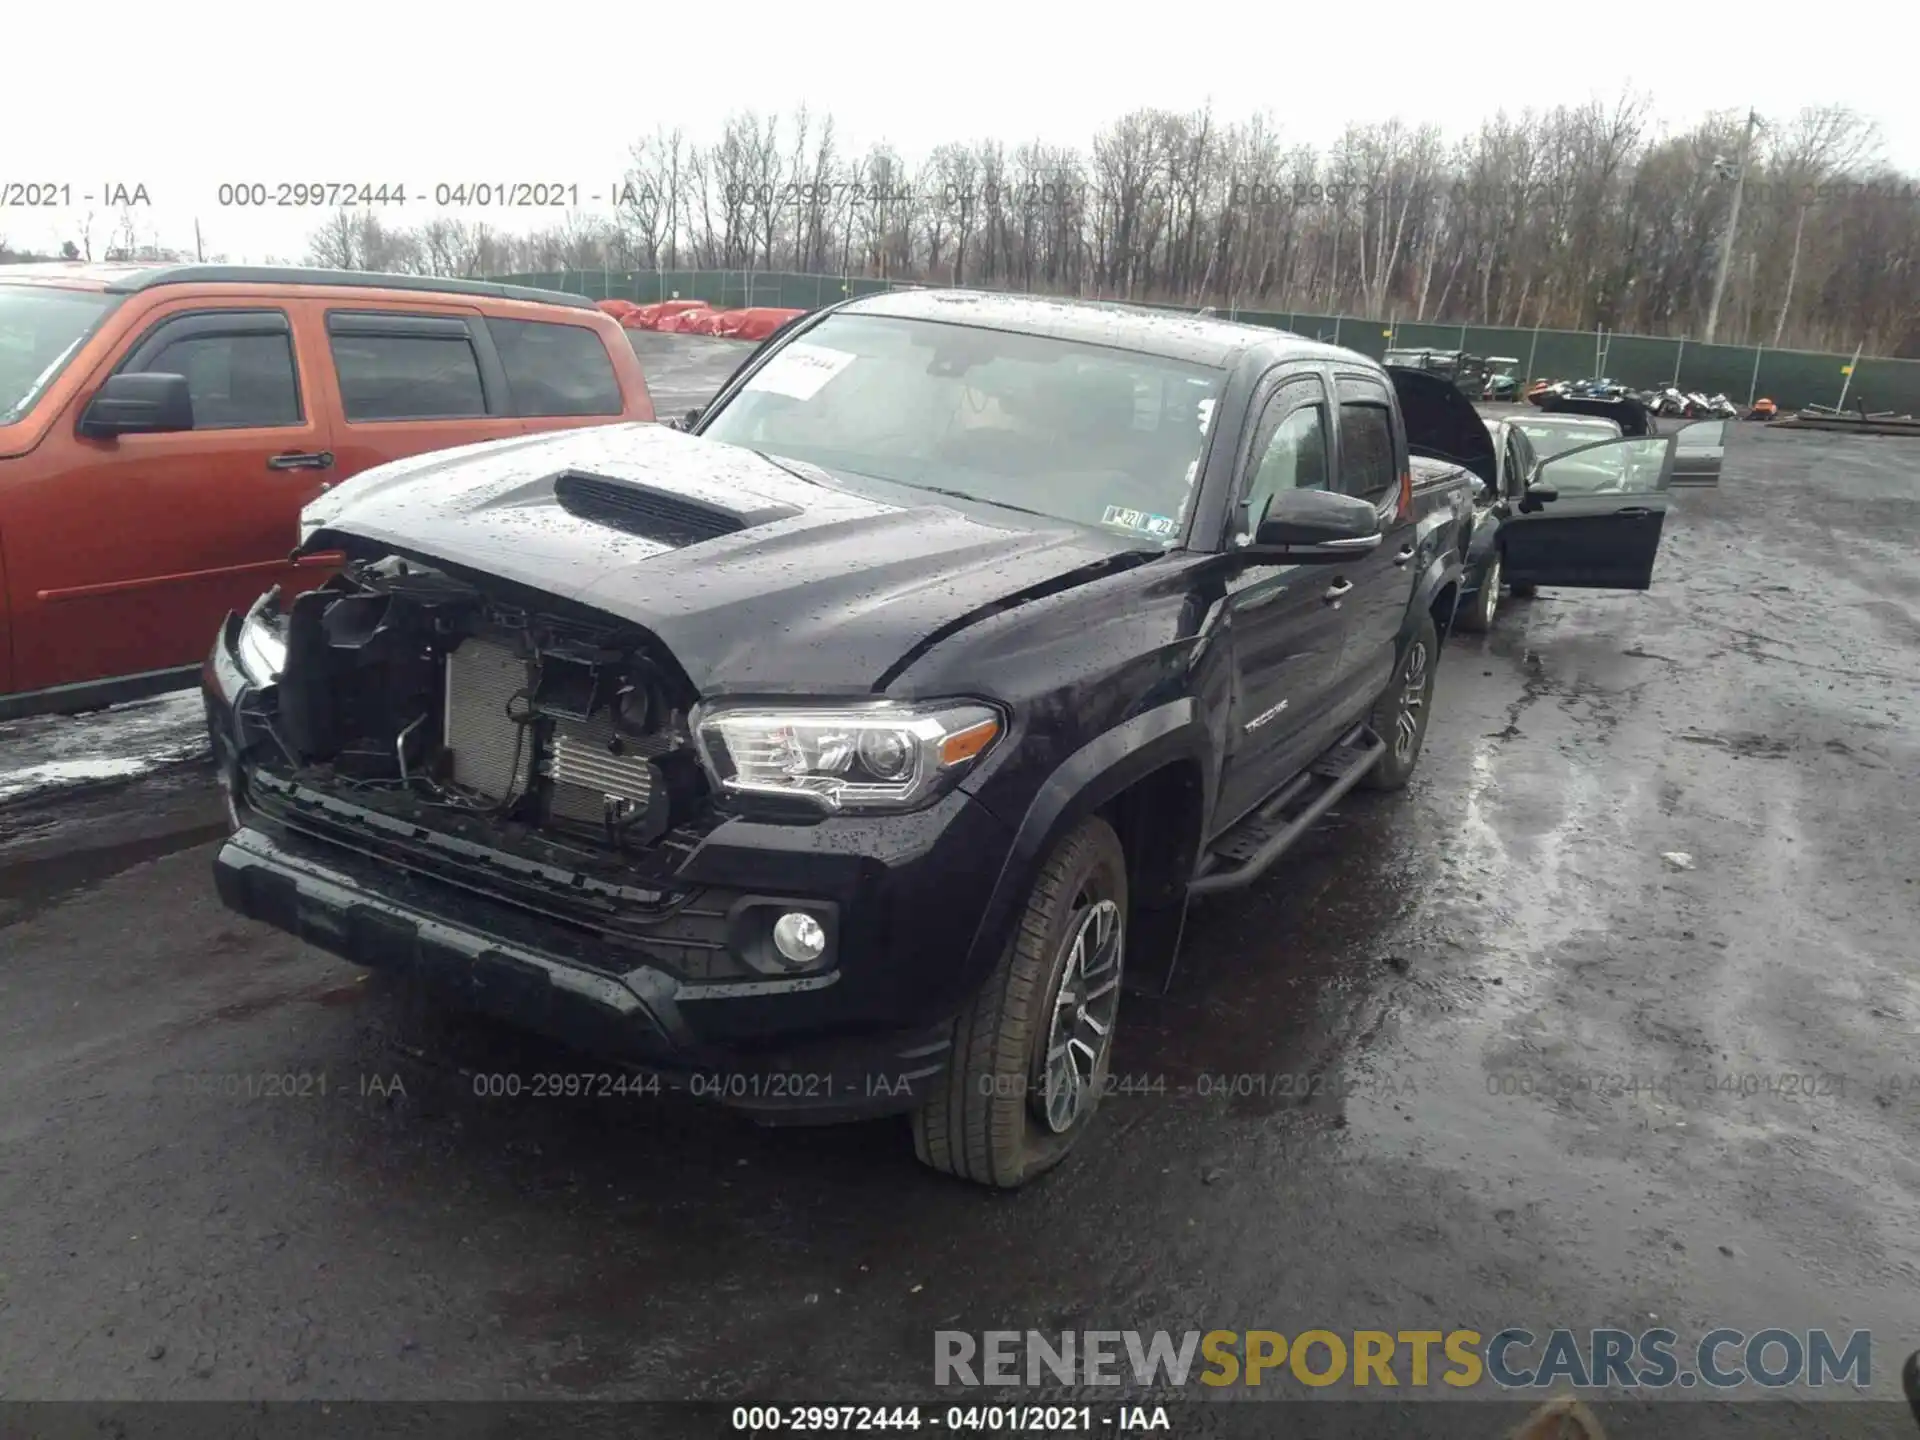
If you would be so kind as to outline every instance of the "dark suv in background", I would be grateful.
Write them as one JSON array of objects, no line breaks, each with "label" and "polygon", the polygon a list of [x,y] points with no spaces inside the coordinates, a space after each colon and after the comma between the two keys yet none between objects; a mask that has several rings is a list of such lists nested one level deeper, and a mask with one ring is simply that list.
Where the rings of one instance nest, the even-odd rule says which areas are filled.
[{"label": "dark suv in background", "polygon": [[1427,348],[1390,349],[1381,361],[1386,367],[1418,370],[1435,375],[1451,383],[1464,395],[1472,399],[1483,398],[1491,371],[1488,363],[1484,358],[1459,350],[1439,350]]}]

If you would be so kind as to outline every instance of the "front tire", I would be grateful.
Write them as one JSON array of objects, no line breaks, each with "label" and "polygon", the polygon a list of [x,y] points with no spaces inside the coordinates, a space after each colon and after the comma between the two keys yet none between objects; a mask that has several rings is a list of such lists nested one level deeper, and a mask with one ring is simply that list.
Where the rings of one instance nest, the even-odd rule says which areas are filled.
[{"label": "front tire", "polygon": [[1408,782],[1418,762],[1429,715],[1438,653],[1437,630],[1430,615],[1422,617],[1419,627],[1401,655],[1393,678],[1370,712],[1368,726],[1387,744],[1387,753],[1368,771],[1362,783],[1375,790],[1398,790]]},{"label": "front tire", "polygon": [[1125,852],[1109,824],[1090,816],[1061,841],[1043,864],[1001,959],[981,990],[956,1021],[949,1072],[912,1118],[916,1156],[931,1168],[983,1185],[1017,1188],[1059,1163],[1085,1132],[1106,1086],[1124,959],[1128,900]]},{"label": "front tire", "polygon": [[1497,610],[1500,590],[1502,565],[1497,549],[1483,565],[1472,604],[1457,614],[1455,623],[1461,630],[1479,633],[1491,629]]}]

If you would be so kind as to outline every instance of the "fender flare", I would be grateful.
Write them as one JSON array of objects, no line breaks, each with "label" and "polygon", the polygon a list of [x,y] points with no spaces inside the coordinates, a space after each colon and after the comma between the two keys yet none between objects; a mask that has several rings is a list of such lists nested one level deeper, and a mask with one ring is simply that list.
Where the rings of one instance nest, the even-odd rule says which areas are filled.
[{"label": "fender flare", "polygon": [[[1397,644],[1397,652],[1402,653],[1410,642],[1420,622],[1429,612],[1433,603],[1447,584],[1458,582],[1464,573],[1459,549],[1450,546],[1434,557],[1416,585],[1412,602],[1404,618]],[[1441,628],[1443,635],[1452,628],[1452,618],[1449,614],[1446,626]],[[1456,588],[1455,601],[1457,607],[1459,592]]]},{"label": "fender flare", "polygon": [[1025,904],[1034,878],[1051,850],[1071,828],[1139,780],[1172,762],[1190,759],[1200,770],[1204,808],[1191,839],[1197,852],[1213,787],[1211,738],[1196,698],[1184,697],[1147,710],[1094,738],[1062,762],[1040,787],[1019,822],[968,952],[967,967],[971,975],[985,977],[996,963],[1020,908]]},{"label": "fender flare", "polygon": [[1491,558],[1498,548],[1499,518],[1489,515],[1479,517],[1474,526],[1467,546],[1463,572],[1470,573]]}]

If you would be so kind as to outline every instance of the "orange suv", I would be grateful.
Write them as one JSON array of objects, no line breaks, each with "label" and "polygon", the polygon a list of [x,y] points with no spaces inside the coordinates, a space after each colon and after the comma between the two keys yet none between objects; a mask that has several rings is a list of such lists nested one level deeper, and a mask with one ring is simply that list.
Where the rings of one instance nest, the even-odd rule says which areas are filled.
[{"label": "orange suv", "polygon": [[87,708],[190,684],[221,620],[277,582],[288,595],[326,580],[331,556],[293,564],[300,510],[323,490],[367,468],[422,452],[561,428],[655,419],[643,373],[622,328],[583,297],[485,282],[276,267],[29,264],[0,267],[0,717]]}]

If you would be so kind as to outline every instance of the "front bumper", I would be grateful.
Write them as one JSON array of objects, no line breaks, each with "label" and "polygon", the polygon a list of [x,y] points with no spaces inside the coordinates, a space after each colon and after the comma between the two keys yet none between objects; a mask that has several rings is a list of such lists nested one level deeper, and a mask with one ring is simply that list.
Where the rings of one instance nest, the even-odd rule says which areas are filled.
[{"label": "front bumper", "polygon": [[[669,1079],[700,1094],[771,1119],[829,1120],[899,1112],[915,1107],[946,1071],[953,1017],[984,981],[980,957],[999,952],[977,932],[1012,839],[996,817],[958,791],[915,815],[830,818],[810,825],[724,819],[680,862],[658,916],[614,935],[544,910],[481,876],[411,862],[256,804],[251,753],[272,754],[254,693],[232,659],[229,629],[205,665],[207,720],[237,829],[214,861],[218,891],[229,907],[358,963],[414,977],[450,1000]],[[832,916],[833,947],[820,972],[771,977],[749,970],[740,957],[753,941],[739,917],[769,915],[789,905]]]}]

